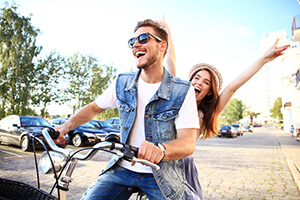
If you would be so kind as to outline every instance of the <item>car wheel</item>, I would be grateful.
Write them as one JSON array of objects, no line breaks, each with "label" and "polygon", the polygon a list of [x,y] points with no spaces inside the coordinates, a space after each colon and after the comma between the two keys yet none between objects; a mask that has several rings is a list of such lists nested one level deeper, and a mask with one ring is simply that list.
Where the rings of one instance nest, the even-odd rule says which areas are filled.
[{"label": "car wheel", "polygon": [[32,147],[31,146],[29,139],[27,135],[26,135],[22,137],[20,142],[20,146],[23,151],[30,151]]},{"label": "car wheel", "polygon": [[74,146],[79,147],[83,146],[82,136],[81,138],[80,134],[74,134],[76,135],[72,138],[72,142]]}]

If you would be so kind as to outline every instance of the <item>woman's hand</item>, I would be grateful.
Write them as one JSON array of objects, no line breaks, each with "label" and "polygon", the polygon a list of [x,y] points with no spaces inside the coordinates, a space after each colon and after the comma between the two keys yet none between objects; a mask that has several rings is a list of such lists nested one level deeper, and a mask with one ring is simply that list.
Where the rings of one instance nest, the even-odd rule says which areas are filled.
[{"label": "woman's hand", "polygon": [[175,49],[172,41],[171,32],[167,23],[165,20],[164,15],[162,19],[159,23],[165,28],[165,29],[168,34],[168,47],[167,52],[164,59],[166,63],[166,68],[172,75],[176,76],[176,63],[175,65],[176,60]]},{"label": "woman's hand", "polygon": [[283,52],[291,45],[285,45],[278,47],[277,46],[279,39],[276,39],[275,43],[264,53],[262,57],[266,62],[266,63],[271,61],[280,56],[284,54]]}]

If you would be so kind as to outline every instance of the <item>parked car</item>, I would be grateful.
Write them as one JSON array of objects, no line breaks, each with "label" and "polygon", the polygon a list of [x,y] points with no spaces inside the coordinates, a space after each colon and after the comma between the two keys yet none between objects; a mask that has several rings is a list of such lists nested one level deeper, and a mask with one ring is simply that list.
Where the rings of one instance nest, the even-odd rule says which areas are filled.
[{"label": "parked car", "polygon": [[219,134],[220,138],[222,136],[228,137],[228,136],[233,138],[236,137],[237,137],[237,131],[234,127],[229,125],[224,125],[226,126],[221,126],[219,132],[220,136]]},{"label": "parked car", "polygon": [[237,134],[238,136],[243,135],[243,126],[240,124],[231,124],[231,126],[232,126],[237,130]]},{"label": "parked car", "polygon": [[245,132],[253,132],[253,128],[254,129],[252,125],[245,125],[244,128]]},{"label": "parked car", "polygon": [[119,118],[111,118],[105,121],[111,124],[116,128],[120,129],[120,125]]},{"label": "parked car", "polygon": [[261,127],[262,126],[260,122],[255,122],[254,125],[254,127]]},{"label": "parked car", "polygon": [[[68,132],[69,139],[70,143],[77,147],[83,146],[86,145],[93,145],[103,140],[105,140],[105,138],[108,134],[107,132],[97,129],[95,126],[88,122],[79,126]],[[52,126],[58,126],[65,123],[68,119],[69,118],[56,118],[49,121]]]},{"label": "parked car", "polygon": [[97,128],[103,131],[108,133],[109,134],[115,134],[120,140],[120,129],[116,128],[111,124],[105,121],[99,120],[92,120],[89,122]]},{"label": "parked car", "polygon": [[[11,144],[20,146],[23,151],[28,151],[32,150],[33,140],[34,135],[39,134],[41,133],[42,129],[47,128],[52,128],[48,121],[43,118],[39,117],[31,116],[27,116],[11,115],[4,118],[0,121],[0,143],[3,142]],[[38,148],[42,147],[42,145],[37,141],[35,141],[34,145]],[[67,142],[64,144],[56,144],[60,147],[64,148],[67,144]],[[42,136],[38,136],[36,137],[40,139],[44,142],[45,142]]]}]

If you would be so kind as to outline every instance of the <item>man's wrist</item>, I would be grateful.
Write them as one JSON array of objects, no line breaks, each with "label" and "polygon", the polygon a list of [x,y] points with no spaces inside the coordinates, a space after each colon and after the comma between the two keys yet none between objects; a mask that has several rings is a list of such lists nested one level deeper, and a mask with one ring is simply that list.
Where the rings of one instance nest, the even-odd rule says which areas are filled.
[{"label": "man's wrist", "polygon": [[163,156],[161,160],[160,159],[160,163],[164,158],[166,153],[166,149],[164,145],[161,143],[157,143],[157,145],[163,152]]}]

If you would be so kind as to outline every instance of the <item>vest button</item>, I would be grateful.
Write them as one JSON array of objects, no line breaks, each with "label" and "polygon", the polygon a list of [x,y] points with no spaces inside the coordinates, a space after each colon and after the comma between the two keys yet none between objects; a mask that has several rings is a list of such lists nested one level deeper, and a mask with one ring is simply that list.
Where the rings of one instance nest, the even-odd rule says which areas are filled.
[{"label": "vest button", "polygon": [[127,127],[122,128],[125,130],[127,130]]},{"label": "vest button", "polygon": [[164,113],[163,118],[163,119],[167,119],[167,117],[166,113]]}]

